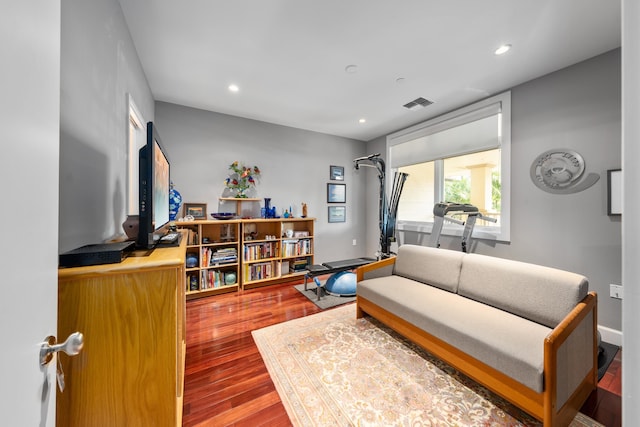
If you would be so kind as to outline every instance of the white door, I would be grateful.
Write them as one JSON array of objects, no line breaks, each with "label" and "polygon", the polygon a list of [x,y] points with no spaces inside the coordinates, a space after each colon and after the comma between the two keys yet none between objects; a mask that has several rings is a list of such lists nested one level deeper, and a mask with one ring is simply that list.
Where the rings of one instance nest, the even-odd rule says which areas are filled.
[{"label": "white door", "polygon": [[57,307],[58,197],[59,161],[60,49],[60,0],[38,0],[26,1],[2,0],[0,9],[0,164],[0,308],[0,424],[8,426],[55,426],[55,361],[43,369],[39,364],[39,345],[47,335],[56,335]]}]

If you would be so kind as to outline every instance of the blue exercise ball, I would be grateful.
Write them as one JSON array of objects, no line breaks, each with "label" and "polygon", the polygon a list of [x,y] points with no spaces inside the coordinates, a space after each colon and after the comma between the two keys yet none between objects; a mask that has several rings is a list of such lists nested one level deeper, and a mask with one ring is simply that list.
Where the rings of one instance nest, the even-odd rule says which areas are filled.
[{"label": "blue exercise ball", "polygon": [[325,289],[328,294],[340,296],[356,296],[356,288],[357,278],[355,273],[347,271],[343,271],[334,274],[329,277],[325,285]]}]

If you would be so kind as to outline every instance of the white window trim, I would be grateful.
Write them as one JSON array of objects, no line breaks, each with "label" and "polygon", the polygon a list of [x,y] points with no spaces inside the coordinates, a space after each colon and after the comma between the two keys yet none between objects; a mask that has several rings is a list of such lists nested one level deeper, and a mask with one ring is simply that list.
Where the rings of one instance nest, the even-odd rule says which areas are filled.
[{"label": "white window trim", "polygon": [[[127,94],[127,101],[128,105],[127,116],[127,169],[127,211],[128,215],[138,215],[139,211],[138,200],[138,176],[139,166],[138,162],[139,158],[138,154],[139,150],[146,142],[146,123],[142,115],[136,105],[131,94]],[[132,125],[136,130],[134,134],[132,131]]]},{"label": "white window trim", "polygon": [[[510,242],[510,194],[511,180],[510,176],[511,156],[511,92],[507,91],[429,120],[389,135],[386,139],[386,153],[387,165],[393,165],[391,149],[394,145],[400,144],[430,135],[437,132],[464,124],[479,118],[496,103],[500,104],[501,174],[501,225],[498,232],[495,227],[489,227],[475,226],[473,234],[474,238]],[[398,221],[396,228],[399,231],[409,231],[421,233],[431,233],[433,222]],[[461,236],[463,231],[461,227],[445,223],[442,229],[442,235]],[[442,197],[437,187],[435,197]],[[388,173],[387,180],[391,179],[392,174]],[[460,153],[451,153],[452,157]],[[392,184],[388,181],[387,188]]]}]

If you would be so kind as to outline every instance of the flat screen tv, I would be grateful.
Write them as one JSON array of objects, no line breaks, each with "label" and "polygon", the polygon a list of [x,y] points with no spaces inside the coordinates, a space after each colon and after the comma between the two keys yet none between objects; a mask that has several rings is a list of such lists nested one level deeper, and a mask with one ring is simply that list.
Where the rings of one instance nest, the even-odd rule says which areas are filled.
[{"label": "flat screen tv", "polygon": [[167,154],[163,147],[155,125],[151,121],[147,125],[147,142],[139,151],[139,232],[136,245],[141,248],[152,249],[166,232],[169,221],[170,166]]}]

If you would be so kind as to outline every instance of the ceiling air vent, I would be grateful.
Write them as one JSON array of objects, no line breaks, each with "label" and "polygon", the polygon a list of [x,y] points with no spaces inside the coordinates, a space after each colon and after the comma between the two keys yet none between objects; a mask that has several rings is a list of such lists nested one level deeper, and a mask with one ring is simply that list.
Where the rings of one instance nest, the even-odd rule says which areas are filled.
[{"label": "ceiling air vent", "polygon": [[404,107],[411,110],[415,110],[421,108],[423,108],[432,104],[433,104],[433,101],[430,101],[422,97],[420,97],[404,105]]}]

